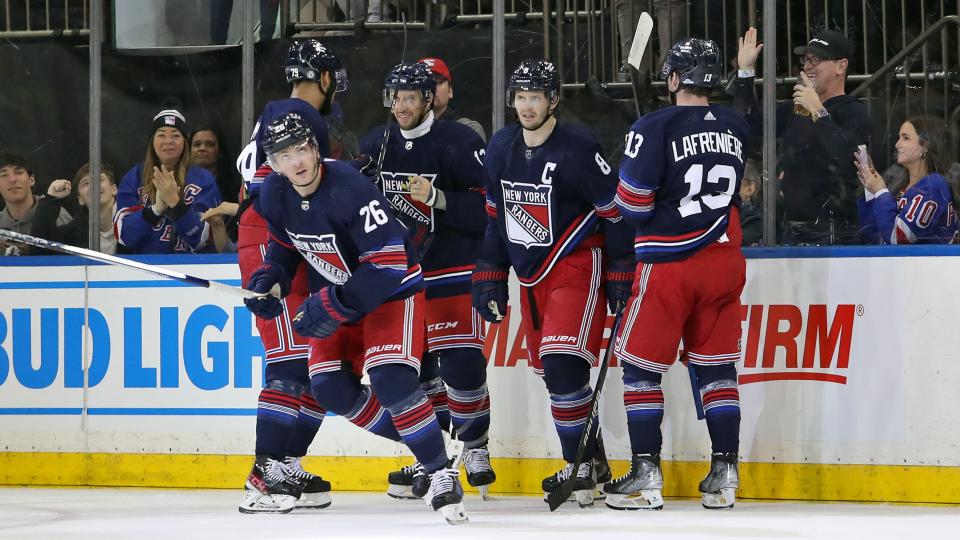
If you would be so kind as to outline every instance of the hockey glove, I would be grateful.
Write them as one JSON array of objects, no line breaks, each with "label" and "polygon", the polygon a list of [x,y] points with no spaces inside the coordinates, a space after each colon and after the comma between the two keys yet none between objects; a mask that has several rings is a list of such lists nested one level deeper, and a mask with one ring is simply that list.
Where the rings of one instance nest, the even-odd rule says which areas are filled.
[{"label": "hockey glove", "polygon": [[485,320],[494,323],[500,322],[506,314],[509,296],[508,283],[508,270],[485,261],[477,261],[476,267],[472,275],[472,305]]},{"label": "hockey glove", "polygon": [[369,178],[375,183],[379,183],[380,178],[379,171],[377,167],[377,163],[371,155],[362,154],[349,163],[363,174]]},{"label": "hockey glove", "polygon": [[606,280],[605,289],[609,309],[611,313],[616,313],[621,306],[625,306],[631,295],[635,272],[636,263],[634,257],[622,257],[610,262],[609,261],[605,276]]},{"label": "hockey glove", "polygon": [[251,276],[244,288],[250,291],[263,294],[263,296],[256,298],[245,298],[244,303],[255,316],[265,319],[272,319],[278,317],[283,311],[282,302],[276,295],[270,294],[275,285],[279,285],[280,297],[285,297],[290,291],[290,279],[280,266],[265,261]]},{"label": "hockey glove", "polygon": [[360,314],[357,310],[348,307],[342,303],[337,294],[335,286],[328,286],[310,295],[303,303],[292,321],[295,331],[304,336],[319,338],[325,338],[331,335],[338,329],[340,325],[356,317]]}]

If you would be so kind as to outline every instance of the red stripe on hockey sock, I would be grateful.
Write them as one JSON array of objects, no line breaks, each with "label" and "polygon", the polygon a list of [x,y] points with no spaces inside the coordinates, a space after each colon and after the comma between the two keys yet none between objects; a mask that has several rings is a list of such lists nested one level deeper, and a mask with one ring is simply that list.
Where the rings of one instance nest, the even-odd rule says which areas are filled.
[{"label": "red stripe on hockey sock", "polygon": [[425,400],[421,404],[398,415],[393,418],[394,424],[398,431],[403,431],[415,426],[435,414],[429,400]]},{"label": "red stripe on hockey sock", "polygon": [[380,412],[383,408],[379,401],[374,395],[370,394],[366,403],[359,413],[353,417],[347,417],[348,421],[361,428],[367,430],[370,428],[369,424],[376,419]]},{"label": "red stripe on hockey sock", "polygon": [[300,405],[302,409],[304,408],[318,413],[322,415],[327,413],[326,409],[317,403],[310,392],[308,391],[302,394],[300,400]]},{"label": "red stripe on hockey sock", "polygon": [[284,393],[267,389],[261,390],[258,401],[263,403],[276,404],[295,409],[299,409],[300,403],[300,399]]},{"label": "red stripe on hockey sock", "polygon": [[722,389],[712,390],[705,393],[702,398],[702,402],[704,406],[717,401],[735,401],[739,402],[739,394],[737,388],[720,388]]},{"label": "red stripe on hockey sock", "polygon": [[664,396],[662,390],[654,390],[652,391],[636,391],[638,392],[628,391],[624,391],[624,405],[649,404],[664,404]]},{"label": "red stripe on hockey sock", "polygon": [[488,411],[490,407],[489,395],[485,395],[482,400],[480,399],[468,402],[462,402],[451,399],[449,401],[449,409],[452,414],[464,414]]}]

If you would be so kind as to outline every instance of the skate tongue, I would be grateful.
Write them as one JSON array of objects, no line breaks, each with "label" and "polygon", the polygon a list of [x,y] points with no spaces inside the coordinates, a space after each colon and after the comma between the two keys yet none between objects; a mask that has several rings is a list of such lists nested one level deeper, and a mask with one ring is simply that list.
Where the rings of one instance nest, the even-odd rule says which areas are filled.
[{"label": "skate tongue", "polygon": [[451,463],[450,468],[457,470],[459,469],[462,460],[465,447],[464,443],[457,439],[451,439],[448,444],[446,450]]}]

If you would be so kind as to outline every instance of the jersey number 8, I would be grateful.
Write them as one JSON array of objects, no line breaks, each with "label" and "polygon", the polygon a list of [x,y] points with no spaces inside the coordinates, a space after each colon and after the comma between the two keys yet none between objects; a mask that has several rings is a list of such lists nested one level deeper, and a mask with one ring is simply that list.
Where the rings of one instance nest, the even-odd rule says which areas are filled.
[{"label": "jersey number 8", "polygon": [[[703,212],[701,202],[711,209],[720,209],[729,205],[736,183],[736,170],[730,165],[716,165],[708,171],[706,179],[707,184],[717,184],[717,190],[712,189],[709,185],[705,190],[703,184],[703,164],[694,164],[688,170],[684,177],[684,181],[689,185],[689,192],[681,199],[678,210],[682,218]],[[727,180],[727,185],[720,191],[720,180]],[[710,192],[702,195],[703,191]],[[696,196],[699,200],[694,199]]]},{"label": "jersey number 8", "polygon": [[378,200],[373,200],[368,205],[363,207],[359,210],[359,214],[365,218],[364,232],[369,233],[373,231],[379,226],[386,224],[388,220],[388,216],[383,210],[379,208],[380,204]]}]

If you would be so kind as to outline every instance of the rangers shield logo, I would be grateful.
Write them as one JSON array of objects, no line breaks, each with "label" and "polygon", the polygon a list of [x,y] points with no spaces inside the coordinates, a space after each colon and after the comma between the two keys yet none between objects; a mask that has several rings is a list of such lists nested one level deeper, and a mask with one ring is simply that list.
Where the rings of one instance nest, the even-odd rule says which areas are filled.
[{"label": "rangers shield logo", "polygon": [[334,284],[339,285],[346,282],[351,273],[339,251],[334,234],[319,235],[300,235],[287,231],[289,237],[295,246],[314,269],[325,279]]},{"label": "rangers shield logo", "polygon": [[381,185],[384,195],[394,209],[402,224],[408,229],[427,228],[430,233],[434,232],[434,215],[433,208],[421,202],[414,200],[411,195],[409,177],[418,175],[427,178],[433,184],[438,174],[429,174],[381,171]]},{"label": "rangers shield logo", "polygon": [[510,241],[527,247],[536,246],[549,246],[553,244],[552,224],[550,198],[553,186],[524,183],[517,183],[501,180],[503,196],[504,214],[507,234]]}]

